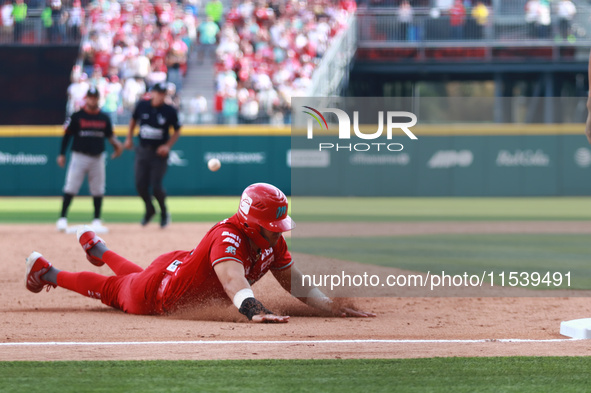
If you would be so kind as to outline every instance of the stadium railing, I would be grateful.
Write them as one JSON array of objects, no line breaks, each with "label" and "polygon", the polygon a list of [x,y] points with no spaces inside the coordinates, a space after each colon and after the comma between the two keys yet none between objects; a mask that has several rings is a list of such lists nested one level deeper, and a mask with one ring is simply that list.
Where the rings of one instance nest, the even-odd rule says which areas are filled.
[{"label": "stadium railing", "polygon": [[354,57],[357,46],[357,19],[354,14],[348,20],[347,27],[332,41],[330,46],[312,75],[312,82],[309,90],[306,94],[307,96],[318,97],[330,96],[339,94],[348,79],[350,66]]}]

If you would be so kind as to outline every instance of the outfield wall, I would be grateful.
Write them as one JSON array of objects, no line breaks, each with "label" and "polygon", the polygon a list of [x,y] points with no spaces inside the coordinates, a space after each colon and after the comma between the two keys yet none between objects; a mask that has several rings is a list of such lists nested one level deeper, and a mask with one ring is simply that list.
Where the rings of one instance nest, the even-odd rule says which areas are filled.
[{"label": "outfield wall", "polygon": [[[272,183],[291,193],[290,170],[287,164],[287,152],[290,146],[289,129],[262,129],[246,128],[242,129],[192,128],[183,128],[183,134],[171,152],[168,171],[165,178],[165,186],[169,195],[239,195],[247,185],[260,181]],[[40,195],[44,196],[61,195],[66,171],[55,164],[64,131],[60,126],[52,127],[0,127],[0,171],[2,179],[0,183],[0,196]],[[107,159],[107,195],[136,195],[133,171],[134,152],[126,151],[116,160]],[[215,173],[209,171],[206,164],[210,157],[219,157],[223,167]],[[125,127],[120,127],[115,130],[121,141],[126,132]],[[88,195],[86,180],[80,194]],[[113,148],[107,143],[109,155]]]},{"label": "outfield wall", "polygon": [[[583,125],[538,126],[524,126],[425,127],[417,128],[418,140],[398,139],[405,146],[401,152],[310,151],[291,139],[289,129],[260,127],[222,128],[186,128],[172,152],[165,184],[170,195],[237,195],[250,183],[261,181],[275,184],[288,193],[299,195],[412,196],[538,196],[591,195],[591,149],[583,134]],[[62,133],[61,127],[0,127],[0,195],[8,196],[31,195],[60,195],[66,171],[55,164]],[[133,175],[133,152],[126,152],[119,160],[107,160],[107,195],[135,195]],[[221,171],[212,174],[206,167],[207,159],[218,156],[222,163]],[[319,136],[314,142],[334,142],[334,136]],[[124,127],[117,129],[118,135],[125,135]],[[86,194],[88,190],[85,184],[81,193]]]}]

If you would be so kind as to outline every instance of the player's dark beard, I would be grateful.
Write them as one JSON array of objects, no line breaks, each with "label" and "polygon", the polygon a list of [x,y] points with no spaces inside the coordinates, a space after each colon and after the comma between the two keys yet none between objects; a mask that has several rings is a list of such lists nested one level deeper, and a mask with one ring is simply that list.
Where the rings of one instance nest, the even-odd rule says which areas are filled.
[{"label": "player's dark beard", "polygon": [[91,111],[96,111],[98,108],[98,103],[94,104],[87,103],[86,105],[87,109],[89,109]]}]

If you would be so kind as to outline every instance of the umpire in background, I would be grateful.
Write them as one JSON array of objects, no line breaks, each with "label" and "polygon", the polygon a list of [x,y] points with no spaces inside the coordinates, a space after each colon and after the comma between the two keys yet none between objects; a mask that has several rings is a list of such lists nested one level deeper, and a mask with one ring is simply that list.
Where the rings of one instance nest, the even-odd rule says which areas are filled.
[{"label": "umpire in background", "polygon": [[[179,138],[181,126],[179,122],[177,110],[165,102],[168,87],[166,81],[156,84],[151,90],[151,99],[139,101],[130,120],[128,134],[124,144],[125,149],[133,149],[133,136],[135,128],[139,123],[139,144],[136,148],[135,165],[135,180],[137,192],[145,204],[145,214],[141,222],[143,226],[147,225],[156,213],[150,192],[151,186],[152,192],[159,205],[161,214],[160,227],[165,228],[170,222],[170,216],[165,203],[166,193],[162,184],[167,168],[167,163],[170,150]],[[170,135],[170,127],[174,128],[174,133]]]},{"label": "umpire in background", "polygon": [[63,168],[66,162],[65,154],[70,140],[73,137],[72,153],[66,176],[61,214],[56,224],[58,231],[65,231],[67,227],[67,214],[70,203],[79,190],[86,175],[87,175],[90,192],[93,197],[94,207],[94,219],[91,225],[99,230],[104,228],[100,219],[103,195],[104,195],[106,174],[105,167],[105,147],[104,138],[108,139],[114,149],[111,159],[119,157],[123,151],[123,147],[114,134],[112,124],[108,115],[101,111],[98,104],[99,98],[99,93],[95,86],[91,86],[86,93],[85,106],[80,110],[72,114],[65,122],[65,133],[62,140],[60,154],[57,159],[58,165]]}]

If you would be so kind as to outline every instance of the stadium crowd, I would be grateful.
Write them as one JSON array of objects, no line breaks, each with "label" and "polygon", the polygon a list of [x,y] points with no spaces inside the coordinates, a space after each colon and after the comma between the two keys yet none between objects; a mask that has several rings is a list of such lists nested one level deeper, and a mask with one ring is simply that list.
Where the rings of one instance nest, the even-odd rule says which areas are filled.
[{"label": "stadium crowd", "polygon": [[101,105],[104,111],[110,114],[116,123],[127,120],[118,118],[122,115],[129,115],[135,104],[154,83],[169,81],[171,97],[177,98],[176,89],[182,88],[183,77],[186,72],[188,54],[196,38],[197,19],[196,10],[192,3],[170,3],[162,0],[152,3],[147,0],[127,0],[121,3],[116,0],[97,0],[89,4],[87,8],[88,37],[81,45],[81,63],[74,66],[71,77],[72,82],[68,90],[70,98],[68,112],[76,111],[84,101],[84,95],[89,85],[95,85],[101,94]]},{"label": "stadium crowd", "polygon": [[344,1],[335,4],[325,0],[305,2],[271,2],[246,0],[240,3],[235,3],[226,15],[226,22],[220,32],[219,44],[216,50],[217,66],[215,109],[218,123],[252,123],[265,122],[278,123],[289,122],[290,100],[293,96],[303,95],[310,84],[312,73],[328,47],[330,40],[346,26],[348,15],[356,9],[355,1]]},{"label": "stadium crowd", "polygon": [[[84,94],[89,85],[95,85],[101,93],[101,105],[116,123],[126,122],[134,105],[156,82],[169,81],[171,102],[180,107],[184,122],[201,122],[208,107],[214,110],[216,116],[211,121],[228,124],[270,122],[280,123],[289,122],[290,100],[292,96],[303,93],[309,84],[312,73],[329,44],[330,39],[345,27],[349,13],[355,10],[355,1],[347,0],[334,4],[327,0],[304,2],[292,0],[264,0],[235,2],[226,13],[220,0],[210,0],[204,5],[197,3],[170,3],[160,0],[153,3],[147,0],[96,0],[86,7],[89,35],[82,45],[82,63],[75,66],[72,72],[72,82],[68,90],[70,98],[68,112],[76,111],[84,101]],[[215,96],[210,103],[201,94],[181,104],[179,97],[191,52],[195,47],[197,64],[204,64],[205,59],[215,70]]]}]

